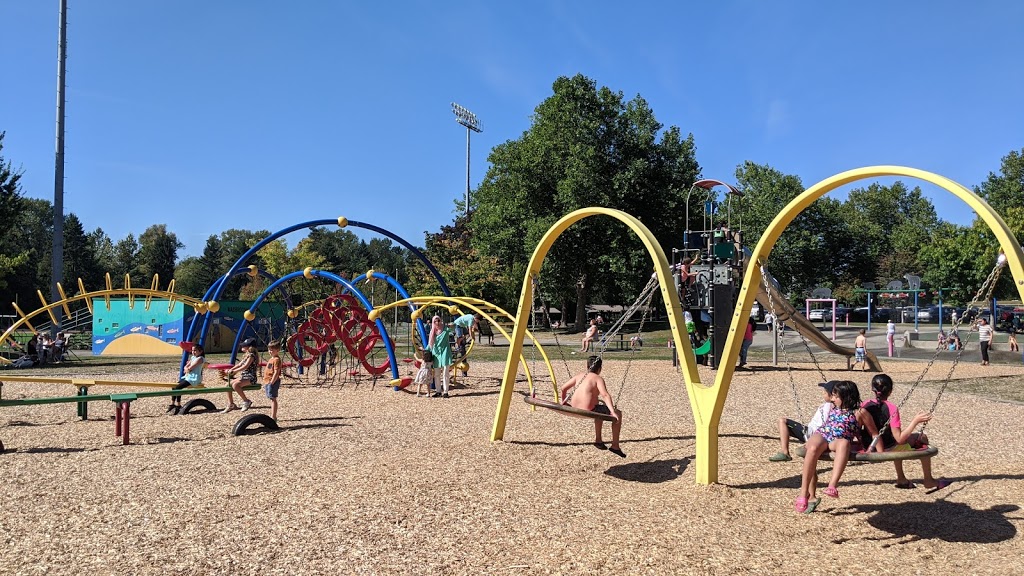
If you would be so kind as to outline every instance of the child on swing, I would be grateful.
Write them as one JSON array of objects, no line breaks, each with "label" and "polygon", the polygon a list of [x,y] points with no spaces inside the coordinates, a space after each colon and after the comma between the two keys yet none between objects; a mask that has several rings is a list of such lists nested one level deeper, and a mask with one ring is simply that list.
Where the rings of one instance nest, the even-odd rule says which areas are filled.
[{"label": "child on swing", "polygon": [[[844,471],[850,455],[851,443],[857,436],[861,426],[865,427],[872,437],[878,434],[873,420],[866,410],[862,409],[859,391],[855,383],[851,381],[836,381],[833,386],[831,400],[835,408],[830,412],[821,428],[808,439],[803,466],[801,490],[795,501],[795,509],[799,514],[815,510],[820,501],[816,496],[817,482],[817,463],[824,452],[830,449],[833,453],[834,465],[828,486],[823,492],[827,497],[839,498],[837,485]],[[882,447],[876,445],[875,449],[880,452]]]},{"label": "child on swing", "polygon": [[[886,374],[879,374],[873,377],[871,383],[874,399],[864,402],[863,407],[869,414],[881,435],[877,444],[883,451],[905,451],[921,449],[928,446],[928,437],[923,433],[913,432],[918,426],[931,420],[934,415],[930,412],[923,412],[916,415],[905,428],[900,418],[899,407],[888,400],[893,388],[893,380]],[[923,481],[925,488],[937,490],[947,487],[951,482],[945,479],[935,479],[932,474],[931,456],[921,458]],[[902,460],[893,460],[897,477],[896,489],[912,489],[916,487],[905,475]],[[875,436],[863,434],[861,441],[864,446],[869,446]]]}]

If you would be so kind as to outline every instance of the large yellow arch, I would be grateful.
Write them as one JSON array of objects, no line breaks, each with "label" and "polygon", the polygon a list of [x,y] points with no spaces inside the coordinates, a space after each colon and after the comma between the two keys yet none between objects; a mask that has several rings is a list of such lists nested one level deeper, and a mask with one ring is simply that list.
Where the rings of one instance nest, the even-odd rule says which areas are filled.
[{"label": "large yellow arch", "polygon": [[[981,217],[994,233],[1005,255],[1019,294],[1024,300],[1024,254],[1019,243],[1001,217],[982,199],[965,187],[945,177],[926,171],[900,166],[871,166],[846,171],[821,181],[806,190],[791,201],[773,220],[762,235],[752,254],[751,264],[747,266],[724,351],[716,378],[716,387],[720,392],[716,400],[716,410],[720,411],[724,405],[740,348],[742,332],[737,332],[749,315],[762,278],[758,263],[766,261],[776,242],[788,225],[805,209],[818,198],[839,187],[859,180],[889,176],[905,176],[930,182],[950,192],[962,200]],[[702,478],[700,474],[700,462],[704,458],[717,463],[717,455],[706,454],[698,450],[696,456],[698,467],[698,483],[717,482],[717,469],[711,470],[709,476]],[[717,437],[717,428],[713,431]]]},{"label": "large yellow arch", "polygon": [[661,246],[647,227],[634,217],[622,211],[600,207],[591,207],[578,210],[564,216],[546,232],[531,257],[525,276],[508,354],[491,435],[493,441],[502,440],[504,432],[528,318],[532,304],[533,277],[539,273],[544,259],[556,239],[575,222],[590,216],[605,215],[616,219],[630,227],[642,241],[652,258],[669,319],[671,333],[680,356],[684,379],[697,427],[697,453],[710,455],[706,458],[697,458],[698,478],[709,476],[707,469],[717,470],[717,435],[710,435],[709,431],[716,430],[722,407],[716,403],[716,387],[702,387],[689,339],[686,334],[680,302],[675,290],[669,263]]},{"label": "large yellow arch", "polygon": [[901,166],[873,166],[843,172],[822,181],[807,189],[788,204],[773,220],[763,234],[752,254],[752,265],[747,266],[726,344],[714,384],[707,387],[701,386],[689,342],[684,333],[680,303],[674,289],[668,262],[661,247],[647,228],[635,218],[621,211],[597,207],[578,210],[567,215],[554,224],[540,241],[531,258],[524,281],[495,417],[491,440],[502,440],[525,332],[525,323],[532,301],[532,277],[538,273],[544,258],[557,237],[575,222],[585,217],[603,214],[615,218],[628,225],[641,239],[652,256],[669,317],[672,336],[680,353],[681,365],[696,425],[696,481],[700,484],[710,484],[718,481],[718,427],[739,352],[743,327],[753,305],[761,278],[759,262],[764,262],[780,236],[793,219],[818,198],[839,187],[859,180],[888,176],[902,176],[920,179],[945,189],[961,199],[979,215],[993,231],[1004,253],[1020,297],[1024,301],[1024,254],[1019,243],[1000,216],[982,199],[960,184],[934,173]]}]

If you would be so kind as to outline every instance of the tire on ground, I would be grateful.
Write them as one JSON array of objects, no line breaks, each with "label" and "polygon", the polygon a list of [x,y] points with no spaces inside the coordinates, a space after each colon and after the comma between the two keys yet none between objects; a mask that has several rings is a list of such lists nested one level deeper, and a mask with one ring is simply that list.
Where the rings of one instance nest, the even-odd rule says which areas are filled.
[{"label": "tire on ground", "polygon": [[244,416],[237,421],[232,430],[232,434],[236,436],[251,434],[267,431],[275,431],[280,429],[276,421],[267,414],[249,414]]},{"label": "tire on ground", "polygon": [[179,412],[180,415],[190,414],[191,413],[212,412],[217,410],[216,404],[204,398],[194,398],[185,403]]}]

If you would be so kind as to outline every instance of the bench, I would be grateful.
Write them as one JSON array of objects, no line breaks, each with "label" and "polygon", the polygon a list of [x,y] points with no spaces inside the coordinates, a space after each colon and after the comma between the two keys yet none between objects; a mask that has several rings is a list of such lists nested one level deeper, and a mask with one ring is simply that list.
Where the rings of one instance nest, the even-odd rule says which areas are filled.
[{"label": "bench", "polygon": [[[75,396],[9,399],[0,399],[0,407],[11,406],[23,406],[66,403],[78,403],[78,416],[84,420],[88,418],[87,409],[87,403],[95,401],[112,401],[115,406],[115,435],[122,438],[122,444],[127,445],[129,440],[130,403],[140,398],[203,394],[210,393],[225,393],[233,390],[229,387],[221,387],[209,388],[202,386],[195,386],[178,390],[165,390],[95,395],[88,394],[88,386],[82,384],[79,388],[79,394]],[[107,385],[131,385],[146,384],[154,387],[158,383],[142,383],[103,381],[112,383]],[[259,390],[258,384],[242,388],[246,390]],[[69,380],[67,379],[50,379],[54,380]],[[174,386],[162,384],[167,387]]]},{"label": "bench", "polygon": [[479,325],[477,332],[477,342],[481,343],[483,337],[487,337],[489,345],[493,345],[493,339],[494,337],[493,330],[490,324],[482,321]]}]

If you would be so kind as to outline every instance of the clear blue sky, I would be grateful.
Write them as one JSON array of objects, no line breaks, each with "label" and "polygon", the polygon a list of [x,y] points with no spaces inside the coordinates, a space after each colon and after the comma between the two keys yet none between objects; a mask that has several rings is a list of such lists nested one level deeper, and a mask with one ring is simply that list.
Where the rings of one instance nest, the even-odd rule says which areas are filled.
[{"label": "clear blue sky", "polygon": [[[1009,151],[1024,148],[1024,3],[1001,1],[792,1],[645,2],[571,1],[332,2],[70,0],[65,211],[77,213],[89,231],[101,226],[115,241],[162,222],[187,245],[181,256],[200,254],[207,236],[232,227],[276,230],[303,221],[342,215],[390,229],[415,244],[453,219],[453,202],[465,189],[465,130],[455,122],[448,103],[456,101],[478,114],[485,132],[473,135],[472,182],[475,188],[487,169],[486,155],[495,144],[520,137],[557,76],[581,73],[629,98],[639,94],[648,101],[660,122],[694,133],[703,176],[733,181],[735,166],[749,159],[801,177],[805,187],[843,170],[872,164],[899,164],[937,172],[970,187],[980,183]],[[2,79],[0,90],[0,131],[6,130],[4,156],[23,169],[26,195],[53,199],[58,0],[3,0],[0,4]],[[922,185],[945,219],[966,224],[972,217],[965,205]]]}]

